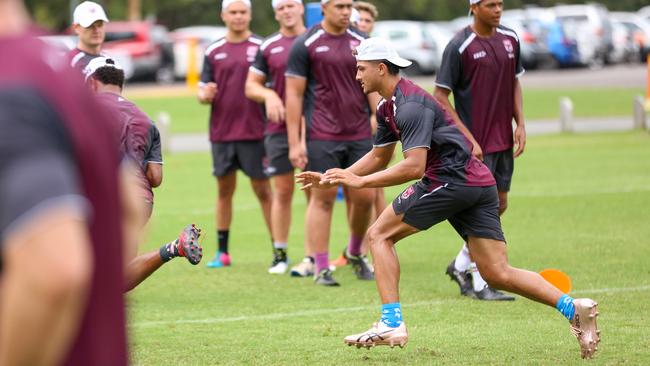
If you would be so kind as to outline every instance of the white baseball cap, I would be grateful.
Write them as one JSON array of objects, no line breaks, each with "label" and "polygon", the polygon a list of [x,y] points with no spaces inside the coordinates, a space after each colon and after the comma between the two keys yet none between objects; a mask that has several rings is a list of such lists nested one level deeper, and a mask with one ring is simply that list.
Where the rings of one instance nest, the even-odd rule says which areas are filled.
[{"label": "white baseball cap", "polygon": [[[476,4],[480,3],[481,0],[469,0],[469,4],[470,6]],[[470,16],[472,15],[472,11],[470,8],[468,15]]]},{"label": "white baseball cap", "polygon": [[232,4],[236,2],[241,2],[245,4],[249,9],[252,8],[252,5],[250,0],[223,0],[222,3],[222,11],[224,11]]},{"label": "white baseball cap", "polygon": [[359,12],[356,8],[352,8],[351,14],[350,17],[350,22],[354,24],[359,22],[361,19],[360,13]]},{"label": "white baseball cap", "polygon": [[92,59],[84,69],[83,72],[85,79],[86,80],[94,74],[99,68],[106,67],[111,67],[115,68],[119,70],[123,70],[122,68],[114,59],[105,57],[97,57]]},{"label": "white baseball cap", "polygon": [[356,48],[356,59],[359,61],[376,61],[385,60],[401,68],[405,68],[411,65],[413,62],[400,57],[396,50],[394,50],[386,40],[378,37],[372,37],[364,40]]},{"label": "white baseball cap", "polygon": [[73,24],[78,24],[85,28],[87,28],[92,25],[95,21],[100,20],[105,22],[109,22],[109,21],[105,12],[101,5],[91,1],[84,1],[76,7],[73,13]]},{"label": "white baseball cap", "polygon": [[302,0],[272,0],[272,8],[274,9],[278,7],[280,5],[286,2],[290,2],[291,1],[298,4],[303,4]]}]

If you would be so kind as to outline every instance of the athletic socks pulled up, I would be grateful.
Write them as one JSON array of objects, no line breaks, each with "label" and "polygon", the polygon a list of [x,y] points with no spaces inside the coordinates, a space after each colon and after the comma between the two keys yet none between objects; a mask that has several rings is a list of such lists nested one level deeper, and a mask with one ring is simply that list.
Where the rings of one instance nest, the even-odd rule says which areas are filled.
[{"label": "athletic socks pulled up", "polygon": [[382,310],[381,321],[387,326],[392,328],[396,328],[400,326],[403,321],[402,317],[401,304],[398,302],[394,302],[396,303],[382,304]]},{"label": "athletic socks pulled up", "polygon": [[459,271],[460,272],[464,272],[468,270],[470,266],[471,262],[471,258],[470,257],[468,248],[466,243],[464,243],[456,258],[454,263],[455,269]]},{"label": "athletic socks pulled up", "polygon": [[473,289],[475,292],[479,292],[483,290],[487,285],[486,281],[482,278],[475,263],[471,262],[468,269],[472,277],[472,281]]},{"label": "athletic socks pulled up", "polygon": [[178,239],[175,240],[160,247],[159,253],[161,258],[163,262],[167,262],[175,257],[181,256],[180,255],[178,249],[177,242],[178,244]]},{"label": "athletic socks pulled up", "polygon": [[563,294],[558,301],[556,305],[556,309],[564,316],[570,321],[572,321],[575,313],[574,299],[567,294]]},{"label": "athletic socks pulled up", "polygon": [[349,240],[348,249],[348,253],[353,256],[358,256],[361,254],[361,250],[363,237],[359,237],[355,235],[351,235]]},{"label": "athletic socks pulled up", "polygon": [[325,253],[316,253],[314,254],[314,258],[316,270],[316,274],[318,274],[324,269],[329,269],[329,265],[328,252],[323,252]]},{"label": "athletic socks pulled up", "polygon": [[217,233],[219,252],[222,253],[228,254],[228,252],[229,230],[218,230]]}]

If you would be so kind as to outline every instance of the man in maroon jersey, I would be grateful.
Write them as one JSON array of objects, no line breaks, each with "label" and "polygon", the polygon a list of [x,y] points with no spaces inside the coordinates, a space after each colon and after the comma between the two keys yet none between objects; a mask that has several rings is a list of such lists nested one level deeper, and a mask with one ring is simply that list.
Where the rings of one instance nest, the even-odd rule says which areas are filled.
[{"label": "man in maroon jersey", "polygon": [[77,47],[69,52],[68,55],[70,66],[82,72],[91,59],[102,56],[101,49],[105,39],[105,31],[104,27],[105,23],[109,21],[104,10],[101,5],[91,1],[84,1],[76,7],[73,13],[73,28],[78,37]]},{"label": "man in maroon jersey", "polygon": [[[160,136],[156,127],[144,112],[121,95],[124,82],[124,71],[111,59],[99,57],[92,60],[84,70],[86,80],[96,95],[97,100],[102,104],[118,123],[117,127],[121,132],[120,140],[121,150],[125,156],[134,166],[133,170],[138,182],[139,190],[145,205],[145,217],[141,220],[143,229],[152,212],[153,208],[153,194],[152,187],[158,187],[162,182],[162,158]],[[137,247],[133,248],[127,252],[127,258],[132,258],[126,268],[126,290],[130,290],[137,286],[165,263],[176,257],[185,257],[191,264],[195,265],[199,263],[202,257],[202,249],[198,241],[200,230],[194,225],[188,225],[181,233],[177,239],[163,245],[160,249],[137,256]]]},{"label": "man in maroon jersey", "polygon": [[206,265],[210,268],[217,268],[231,265],[231,260],[228,249],[230,228],[233,212],[232,201],[236,185],[236,173],[239,168],[250,178],[253,190],[260,203],[267,228],[272,237],[270,216],[272,195],[269,180],[263,169],[264,151],[264,118],[261,106],[245,97],[245,84],[249,68],[254,60],[262,40],[250,31],[251,9],[250,0],[223,0],[221,16],[228,30],[225,37],[210,45],[206,50],[198,93],[198,99],[200,103],[211,105],[210,123],[210,140],[212,144],[213,174],[217,179],[218,198],[216,204],[216,221],[218,248],[215,258]]},{"label": "man in maroon jersey", "polygon": [[[324,20],[296,39],[291,50],[286,73],[286,114],[290,159],[295,168],[324,172],[328,169],[340,167],[345,168],[351,165],[371,149],[371,131],[369,103],[374,106],[377,100],[368,100],[354,78],[355,62],[351,52],[366,36],[350,26],[350,16],[353,4],[352,0],[321,0]],[[306,211],[305,229],[307,240],[314,254],[316,269],[315,284],[327,286],[338,286],[329,269],[328,250],[333,207],[336,196],[336,188],[314,191]],[[361,244],[369,223],[370,209],[376,192],[372,189],[350,189],[348,193],[351,205],[349,223],[351,235],[348,247],[351,261],[358,279],[373,280],[372,272],[361,253]],[[307,148],[300,143],[300,124],[303,113],[307,124]]]},{"label": "man in maroon jersey", "polygon": [[0,365],[126,365],[128,360],[123,295],[123,257],[125,241],[122,219],[131,217],[138,209],[131,206],[133,190],[120,179],[120,161],[113,126],[84,87],[79,73],[73,72],[64,61],[57,58],[57,53],[26,33],[30,25],[22,2],[17,0],[0,0],[0,203],[0,255],[2,264],[0,298]]},{"label": "man in maroon jersey", "polygon": [[[365,332],[345,337],[345,344],[368,348],[380,345],[403,347],[409,339],[400,303],[399,291],[400,269],[395,247],[398,241],[447,220],[468,244],[473,257],[492,286],[514,292],[540,303],[556,307],[570,322],[571,331],[579,340],[582,358],[591,358],[596,351],[600,339],[596,321],[596,303],[588,298],[573,299],[556,288],[537,273],[512,267],[508,263],[506,242],[501,228],[496,183],[488,167],[472,154],[472,144],[463,125],[454,121],[435,99],[423,89],[399,76],[399,69],[410,66],[411,62],[400,57],[387,41],[377,38],[370,38],[357,47],[357,78],[366,93],[379,92],[383,98],[377,109],[378,126],[373,149],[348,169],[331,169],[324,173],[306,172],[297,175],[298,181],[316,188],[328,188],[340,184],[352,187],[382,187],[399,185],[418,179],[389,205],[367,232],[374,261],[377,286],[382,303],[381,319]],[[401,142],[404,159],[387,169],[397,142]]]},{"label": "man in maroon jersey", "polygon": [[[507,197],[514,169],[514,158],[523,153],[526,141],[521,88],[518,77],[524,73],[520,58],[520,42],[514,31],[499,24],[503,5],[503,0],[470,0],[471,12],[474,16],[473,24],[458,32],[446,47],[437,77],[434,95],[456,121],[464,123],[471,133],[474,145],[473,153],[484,161],[495,177],[499,194],[499,213],[503,214],[507,207]],[[460,286],[461,294],[481,300],[514,300],[514,298],[490,288],[483,279],[476,265],[470,258],[466,243],[457,256],[448,266],[446,272]],[[453,91],[456,109],[450,105],[449,95]],[[517,126],[513,134],[512,125],[513,117]]]},{"label": "man in maroon jersey", "polygon": [[[291,216],[291,206],[295,182],[293,176],[294,168],[288,158],[289,150],[285,118],[285,72],[290,50],[295,38],[306,31],[303,20],[304,10],[301,0],[273,0],[272,4],[276,19],[280,26],[279,31],[267,37],[261,45],[255,60],[249,71],[246,86],[246,96],[259,103],[264,103],[267,120],[265,135],[265,148],[267,159],[266,173],[272,177],[274,191],[271,212],[274,258],[268,271],[272,274],[283,274],[288,270],[287,246]],[[307,260],[307,264],[311,264],[311,260]]]}]

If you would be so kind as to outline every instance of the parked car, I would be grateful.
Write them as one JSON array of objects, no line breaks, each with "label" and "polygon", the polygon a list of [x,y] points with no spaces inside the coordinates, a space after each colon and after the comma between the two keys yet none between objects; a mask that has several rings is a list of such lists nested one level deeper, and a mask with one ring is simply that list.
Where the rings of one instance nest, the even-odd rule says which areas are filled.
[{"label": "parked car", "polygon": [[641,62],[645,62],[650,52],[650,18],[644,18],[636,13],[624,12],[611,12],[610,14],[612,18],[622,23],[628,30],[631,34],[633,42],[637,45],[639,53],[639,59]]},{"label": "parked car", "polygon": [[549,50],[560,67],[567,67],[581,65],[582,61],[577,42],[574,38],[569,36],[565,27],[564,24],[556,20],[555,20],[545,23],[546,34],[545,35],[546,43]]},{"label": "parked car", "polygon": [[438,70],[441,64],[444,51],[449,41],[453,38],[454,34],[450,29],[449,23],[445,22],[425,22],[425,30],[427,33],[429,38],[432,39],[435,44],[435,56],[436,58],[435,63],[437,66],[436,71]]},{"label": "parked car", "polygon": [[614,63],[618,63],[635,61],[639,59],[639,47],[634,41],[631,31],[621,22],[611,17],[612,29],[613,49],[610,55],[610,61]]},{"label": "parked car", "polygon": [[438,70],[440,65],[437,56],[437,49],[435,43],[426,30],[425,23],[416,21],[378,21],[375,25],[372,35],[389,40],[392,45],[402,57],[411,61],[414,64],[404,71],[409,74],[431,74]]},{"label": "parked car", "polygon": [[[48,35],[46,36],[40,36],[39,38],[60,51],[60,57],[65,58],[68,52],[76,47],[77,43],[77,36],[73,35]],[[133,76],[133,64],[130,56],[119,52],[102,52],[110,57],[114,58],[118,65],[119,65],[123,68],[125,75],[125,79],[128,80]]]},{"label": "parked car", "polygon": [[106,38],[103,49],[107,53],[122,53],[130,56],[133,62],[134,78],[145,78],[154,79],[159,82],[173,82],[174,64],[173,46],[167,30],[164,26],[146,22],[114,21],[105,24]]},{"label": "parked car", "polygon": [[581,62],[591,66],[596,66],[601,65],[610,61],[610,54],[613,50],[613,36],[612,27],[607,9],[599,4],[592,3],[581,5],[558,5],[553,8],[557,19],[564,25],[567,33],[577,41],[579,51],[581,55]]},{"label": "parked car", "polygon": [[637,11],[637,15],[638,15],[643,18],[650,21],[650,5],[643,7]]},{"label": "parked car", "polygon": [[228,28],[217,26],[192,26],[190,27],[178,28],[171,33],[171,37],[174,43],[173,48],[175,64],[174,71],[174,76],[179,79],[186,78],[189,54],[188,44],[192,39],[196,40],[195,57],[195,66],[197,71],[200,72],[203,65],[204,53],[208,46],[215,41],[225,36]]},{"label": "parked car", "polygon": [[537,36],[533,31],[534,29],[541,33],[536,27],[541,27],[536,20],[529,20],[526,18],[517,18],[513,16],[506,16],[501,18],[501,24],[515,31],[519,38],[520,42],[520,58],[525,69],[533,69],[550,64],[553,58],[544,39]]}]

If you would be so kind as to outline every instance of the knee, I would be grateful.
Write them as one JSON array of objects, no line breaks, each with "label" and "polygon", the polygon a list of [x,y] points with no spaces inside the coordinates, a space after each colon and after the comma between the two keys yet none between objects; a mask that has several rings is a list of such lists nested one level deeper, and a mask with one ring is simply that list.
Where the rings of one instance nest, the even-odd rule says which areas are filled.
[{"label": "knee", "polygon": [[286,189],[276,189],[274,193],[273,191],[274,197],[278,202],[285,204],[290,204],[293,196],[293,189],[288,189],[284,188]]},{"label": "knee", "polygon": [[376,247],[382,243],[386,237],[384,233],[380,230],[376,224],[372,224],[368,229],[366,234],[366,238],[369,246],[372,249]]},{"label": "knee", "polygon": [[483,278],[490,287],[497,289],[510,289],[511,278],[510,267],[507,266],[502,268],[481,269],[479,268],[480,273]]},{"label": "knee", "polygon": [[257,197],[260,201],[270,201],[272,193],[269,185],[267,183],[266,185],[262,184],[256,184],[253,189]]},{"label": "knee", "polygon": [[319,198],[312,197],[310,200],[310,205],[311,205],[318,210],[323,211],[332,211],[334,207],[334,205],[335,199],[331,199],[322,197],[317,197]]},{"label": "knee", "polygon": [[224,199],[231,199],[234,193],[235,187],[230,185],[219,185],[218,190],[218,198],[223,200]]}]

